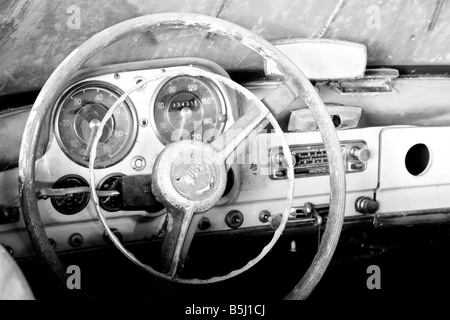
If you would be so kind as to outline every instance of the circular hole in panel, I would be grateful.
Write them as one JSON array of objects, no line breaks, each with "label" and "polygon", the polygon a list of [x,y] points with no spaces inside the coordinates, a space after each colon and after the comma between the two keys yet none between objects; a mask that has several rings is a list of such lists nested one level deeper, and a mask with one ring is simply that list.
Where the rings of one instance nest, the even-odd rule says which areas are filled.
[{"label": "circular hole in panel", "polygon": [[423,173],[428,166],[430,158],[430,153],[428,147],[424,144],[420,143],[413,146],[409,149],[406,155],[405,160],[405,164],[406,168],[411,175],[417,176]]},{"label": "circular hole in panel", "polygon": [[341,117],[338,115],[332,115],[332,121],[335,128],[338,128],[341,124]]}]

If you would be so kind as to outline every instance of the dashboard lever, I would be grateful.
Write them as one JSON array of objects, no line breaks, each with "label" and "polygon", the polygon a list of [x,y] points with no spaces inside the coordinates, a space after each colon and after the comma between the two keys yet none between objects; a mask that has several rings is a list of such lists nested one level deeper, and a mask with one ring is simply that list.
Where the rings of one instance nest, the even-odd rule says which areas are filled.
[{"label": "dashboard lever", "polygon": [[[131,176],[122,176],[117,178],[121,181],[111,190],[104,190],[96,189],[96,193],[99,198],[109,198],[114,197],[116,204],[117,210],[122,210],[126,211],[135,210],[145,210],[149,212],[156,212],[162,210],[163,207],[154,197],[151,190],[151,175],[135,175]],[[78,186],[80,187],[60,188],[44,188],[37,191],[36,196],[38,200],[45,200],[49,198],[59,198],[63,200],[67,197],[71,197],[75,195],[82,194],[91,193],[91,188],[88,186]],[[103,208],[108,211],[113,211],[109,208]]]},{"label": "dashboard lever", "polygon": [[308,202],[307,201],[304,205],[306,215],[314,219],[315,221],[315,225],[320,226],[322,225],[323,219],[314,207],[312,203]]},{"label": "dashboard lever", "polygon": [[[55,189],[49,188],[41,189],[36,192],[36,196],[38,200],[44,199],[43,200],[54,197],[70,196],[74,194],[86,193],[90,193],[90,187],[84,186],[85,187],[63,188]],[[100,197],[110,197],[119,196],[120,192],[116,190],[96,190],[97,195]]]}]

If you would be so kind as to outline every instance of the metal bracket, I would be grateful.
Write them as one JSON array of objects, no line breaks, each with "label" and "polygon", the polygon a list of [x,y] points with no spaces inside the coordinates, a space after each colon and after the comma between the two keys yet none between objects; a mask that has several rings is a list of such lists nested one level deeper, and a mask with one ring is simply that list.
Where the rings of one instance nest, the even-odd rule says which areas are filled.
[{"label": "metal bracket", "polygon": [[343,80],[329,83],[330,87],[341,95],[360,96],[366,96],[390,94],[397,94],[398,92],[392,85],[392,80],[399,77],[399,73],[397,69],[381,68],[379,69],[367,69],[364,76],[361,78],[349,80]]},{"label": "metal bracket", "polygon": [[[75,194],[86,193],[90,193],[90,187],[85,186],[85,187],[64,188],[58,189],[47,188],[38,190],[36,193],[36,198],[39,200],[43,199],[44,200],[49,198],[56,197],[71,196]],[[100,197],[111,197],[120,195],[120,192],[116,190],[96,190],[97,195]]]},{"label": "metal bracket", "polygon": [[315,205],[309,202],[306,202],[303,207],[293,207],[290,214],[290,220],[305,219],[312,219],[316,222],[313,223],[318,226],[321,226],[323,222],[322,214],[328,213],[329,209],[329,204],[323,204]]}]

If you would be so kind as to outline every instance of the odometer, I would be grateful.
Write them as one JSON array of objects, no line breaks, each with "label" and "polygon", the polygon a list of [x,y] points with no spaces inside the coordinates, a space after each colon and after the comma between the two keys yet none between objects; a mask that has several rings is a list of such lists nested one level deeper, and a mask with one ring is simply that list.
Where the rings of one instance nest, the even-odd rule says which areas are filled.
[{"label": "odometer", "polygon": [[[78,85],[67,92],[57,107],[55,122],[56,137],[61,148],[71,160],[83,166],[88,167],[89,161],[89,156],[96,130],[108,110],[121,95],[120,90],[104,83],[95,82]],[[97,157],[95,163],[95,168],[104,168],[115,164],[124,158],[132,148],[137,133],[135,112],[130,101],[125,101],[115,109],[114,114],[105,126],[97,148]]]},{"label": "odometer", "polygon": [[155,130],[162,143],[165,144],[181,140],[189,139],[210,142],[222,132],[226,121],[226,110],[223,97],[217,86],[210,79],[188,76],[178,76],[167,81],[162,85],[152,103],[153,113],[153,122]]}]

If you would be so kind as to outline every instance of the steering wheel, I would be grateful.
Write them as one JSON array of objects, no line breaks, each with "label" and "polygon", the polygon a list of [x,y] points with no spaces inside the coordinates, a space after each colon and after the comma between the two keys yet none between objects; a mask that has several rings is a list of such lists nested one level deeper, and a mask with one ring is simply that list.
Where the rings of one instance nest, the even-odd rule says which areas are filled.
[{"label": "steering wheel", "polygon": [[[310,109],[318,125],[327,153],[330,171],[330,209],[324,234],[317,253],[310,267],[302,279],[286,298],[291,299],[300,299],[308,297],[325,272],[337,245],[343,222],[345,203],[345,172],[338,138],[331,119],[313,86],[300,70],[280,51],[268,42],[244,28],[220,19],[196,14],[182,13],[165,13],[134,18],[115,25],[95,35],[72,52],[54,71],[43,87],[33,106],[23,135],[19,161],[19,190],[24,219],[30,238],[41,259],[65,282],[66,273],[47,236],[38,210],[35,187],[35,168],[36,152],[41,132],[56,101],[73,74],[90,58],[111,44],[136,33],[152,31],[162,28],[191,29],[218,34],[237,41],[262,56],[284,74],[284,82],[280,87],[289,103],[300,96]],[[90,158],[91,194],[100,220],[113,243],[134,263],[160,278],[183,283],[211,283],[231,278],[247,270],[263,258],[281,236],[288,219],[294,193],[294,180],[292,157],[286,157],[288,167],[288,187],[287,205],[283,213],[281,223],[270,242],[259,255],[240,269],[223,276],[205,280],[181,278],[177,275],[187,251],[194,218],[213,207],[220,199],[226,186],[227,159],[247,136],[253,136],[270,122],[281,139],[284,154],[289,154],[289,148],[282,131],[269,109],[250,92],[229,79],[206,72],[187,70],[185,74],[204,76],[219,80],[242,94],[256,105],[236,121],[232,127],[210,144],[197,141],[181,141],[170,144],[157,156],[152,173],[152,190],[158,200],[164,204],[168,213],[168,225],[162,249],[164,272],[159,272],[143,264],[124,248],[108,227],[105,219],[101,214],[93,183],[96,145],[101,136],[102,128],[114,111],[115,105],[110,108],[97,131]],[[195,185],[203,185],[201,189],[181,183],[183,175],[195,167],[206,174]],[[145,83],[148,79],[123,94],[115,104],[118,105],[134,90]],[[241,132],[231,139],[227,133],[230,129]]]}]

